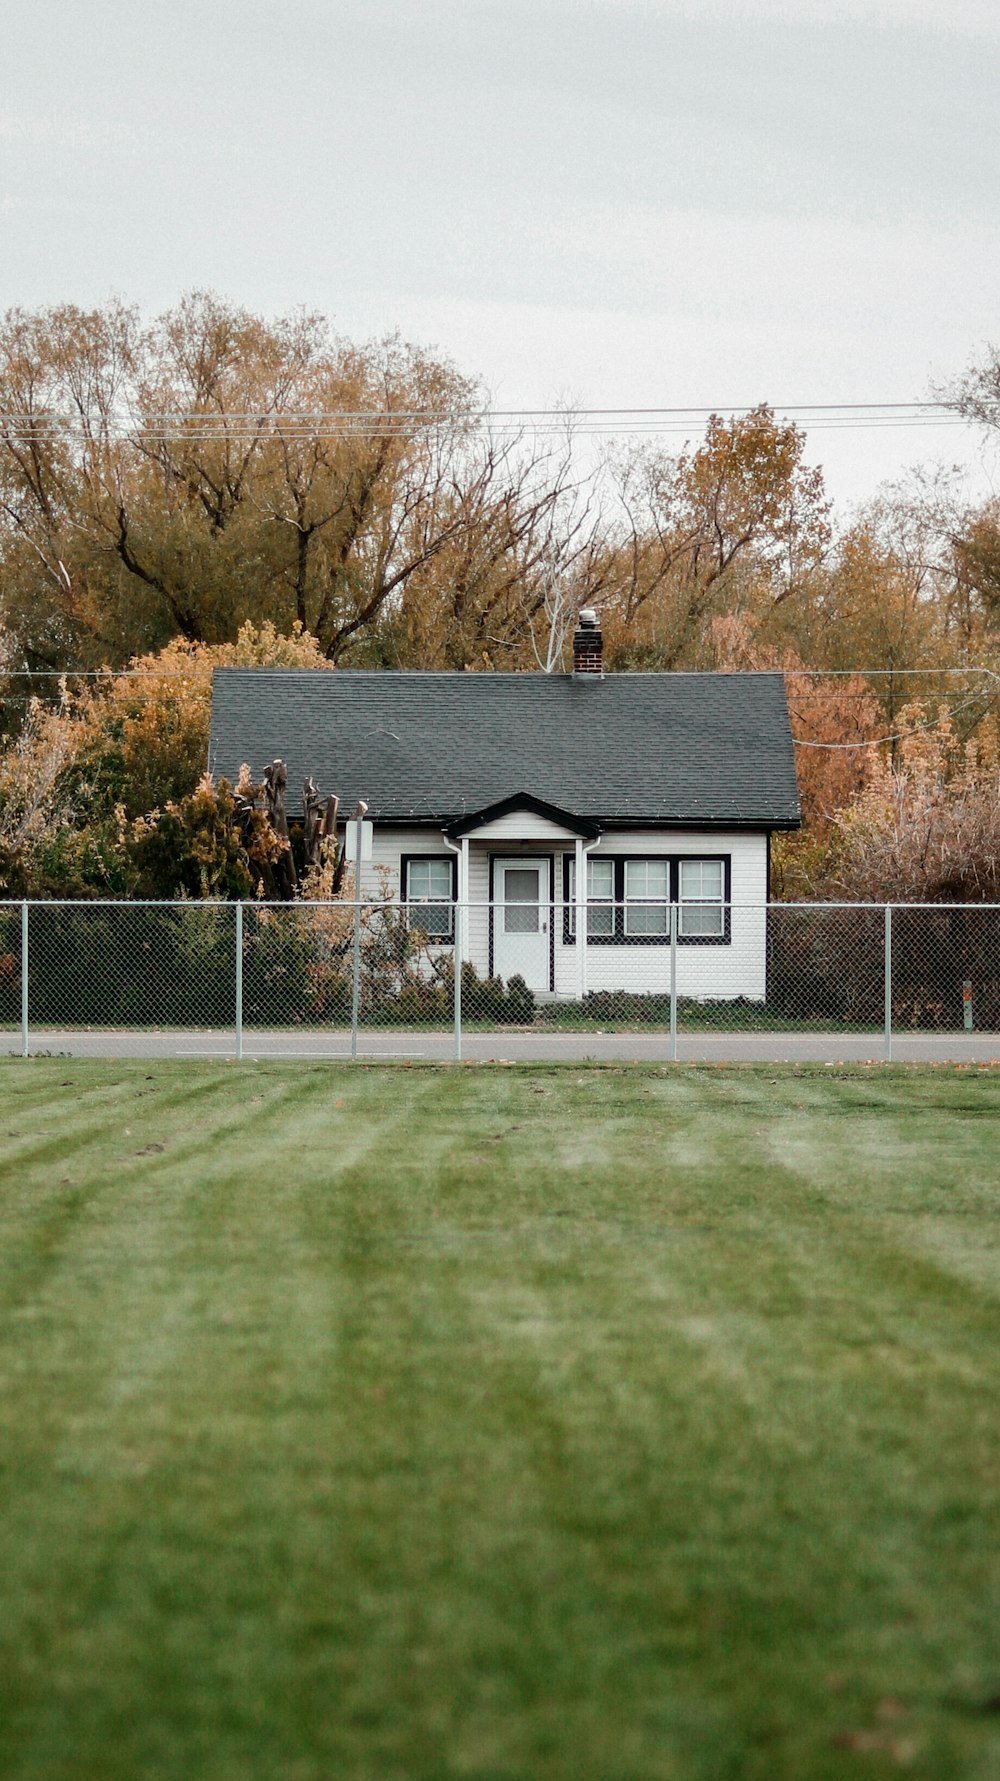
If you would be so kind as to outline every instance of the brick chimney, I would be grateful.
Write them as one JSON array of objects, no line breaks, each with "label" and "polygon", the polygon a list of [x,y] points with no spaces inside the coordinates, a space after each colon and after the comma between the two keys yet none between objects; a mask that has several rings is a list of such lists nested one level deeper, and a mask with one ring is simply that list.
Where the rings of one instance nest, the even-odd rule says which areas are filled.
[{"label": "brick chimney", "polygon": [[581,610],[573,640],[573,674],[575,678],[586,677],[600,678],[603,672],[602,663],[602,636],[597,612],[594,608],[586,607]]}]

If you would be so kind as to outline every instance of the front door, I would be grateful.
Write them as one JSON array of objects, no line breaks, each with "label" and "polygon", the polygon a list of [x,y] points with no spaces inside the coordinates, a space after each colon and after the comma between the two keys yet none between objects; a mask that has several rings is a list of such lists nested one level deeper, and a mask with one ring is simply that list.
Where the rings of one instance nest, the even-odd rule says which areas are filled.
[{"label": "front door", "polygon": [[547,991],[550,986],[550,863],[548,859],[497,859],[494,864],[494,972],[506,980],[518,973],[532,990]]}]

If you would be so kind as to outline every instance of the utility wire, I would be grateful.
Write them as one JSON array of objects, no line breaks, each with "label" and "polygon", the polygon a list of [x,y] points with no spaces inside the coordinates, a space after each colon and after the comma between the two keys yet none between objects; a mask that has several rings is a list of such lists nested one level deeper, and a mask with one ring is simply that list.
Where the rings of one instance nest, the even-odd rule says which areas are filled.
[{"label": "utility wire", "polygon": [[[980,674],[1000,679],[997,671],[984,665],[974,664],[964,667],[946,667],[932,666],[876,669],[860,668],[835,669],[798,667],[780,667],[732,671],[754,676],[781,674],[788,677],[865,678],[941,675],[945,676]],[[104,668],[87,670],[69,668],[44,670],[8,666],[0,671],[0,678],[20,679],[31,678],[103,679],[126,678],[158,680],[172,678],[186,678],[196,669],[193,663],[191,668],[145,670]],[[677,672],[709,672],[713,670],[678,670]],[[242,664],[219,664],[238,668]],[[248,670],[258,664],[243,664]]]},{"label": "utility wire", "polygon": [[[825,676],[836,678],[845,676],[870,678],[891,676],[983,674],[1000,681],[1000,675],[988,667],[976,665],[966,668],[915,668],[864,670],[860,669],[834,670],[818,669],[750,670],[751,675],[779,672],[789,675],[801,673],[810,677]],[[123,670],[7,670],[10,678],[98,679],[105,680],[130,679],[156,681],[188,678],[191,671],[181,669],[157,671],[127,669]],[[940,710],[935,716],[906,730],[848,742],[824,742],[792,737],[793,747],[825,751],[850,751],[883,746],[889,743],[907,739],[940,723],[942,714]],[[980,691],[948,708],[948,715],[953,716],[973,705],[984,697]],[[31,694],[6,695],[7,702],[29,702]]]},{"label": "utility wire", "polygon": [[[61,415],[52,411],[0,414],[0,431],[21,442],[134,440],[150,447],[179,441],[189,443],[260,441],[271,437],[282,442],[319,440],[409,438],[415,433],[433,433],[452,428],[490,431],[502,437],[529,433],[535,436],[623,436],[648,437],[684,434],[713,416],[750,413],[754,405],[719,404],[686,407],[544,408],[461,410],[394,409],[376,410],[243,410],[211,415],[200,409],[131,417],[124,415]],[[941,402],[767,404],[772,413],[814,431],[965,426],[972,424]]]},{"label": "utility wire", "polygon": [[790,668],[781,670],[762,670],[749,672],[782,672],[788,675],[817,676],[831,678],[852,677],[871,679],[935,674],[948,676],[955,675],[981,674],[1000,681],[1000,673],[985,665],[973,664],[963,667],[933,667],[879,668],[875,669],[855,668],[837,670],[829,669]]},{"label": "utility wire", "polygon": [[[820,742],[793,738],[794,747],[803,747],[829,751],[854,750],[881,746],[887,743],[905,739],[938,725],[941,720],[941,712],[932,718],[914,726],[910,729],[875,738],[863,738],[853,742]],[[951,717],[974,703],[983,695],[976,694],[948,710]]]}]

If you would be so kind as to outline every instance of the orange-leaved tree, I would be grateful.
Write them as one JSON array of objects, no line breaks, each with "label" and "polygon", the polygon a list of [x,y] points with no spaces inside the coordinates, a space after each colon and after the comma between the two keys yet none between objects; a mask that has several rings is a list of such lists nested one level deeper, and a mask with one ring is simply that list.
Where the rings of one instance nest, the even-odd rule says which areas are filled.
[{"label": "orange-leaved tree", "polygon": [[838,818],[839,838],[834,878],[839,893],[851,899],[932,902],[1000,901],[1000,737],[995,714],[985,715],[972,738],[962,739],[949,713],[934,714],[924,703],[913,702],[899,714],[906,733],[896,746],[894,756],[880,755],[865,790]]},{"label": "orange-leaved tree", "polygon": [[217,666],[331,667],[314,639],[296,625],[284,636],[268,621],[259,627],[244,623],[234,643],[212,645],[171,642],[163,650],[133,659],[125,673],[100,675],[77,694],[65,687],[56,706],[31,701],[21,732],[0,756],[0,879],[8,894],[75,895],[126,894],[134,881],[127,842],[130,823],[193,796],[207,767],[212,671]]}]

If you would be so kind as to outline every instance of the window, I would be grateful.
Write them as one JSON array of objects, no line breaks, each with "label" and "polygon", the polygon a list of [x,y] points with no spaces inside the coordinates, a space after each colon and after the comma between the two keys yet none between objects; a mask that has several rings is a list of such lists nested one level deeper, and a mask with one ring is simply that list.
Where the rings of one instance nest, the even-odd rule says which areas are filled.
[{"label": "window", "polygon": [[669,935],[670,861],[664,859],[628,860],[624,861],[624,931],[626,935]]},{"label": "window", "polygon": [[439,943],[451,943],[454,938],[454,902],[456,894],[456,861],[444,856],[404,857],[402,863],[403,900],[408,904],[410,925],[421,930],[429,939]]},{"label": "window", "polygon": [[[588,937],[613,937],[615,920],[614,900],[615,894],[614,861],[610,859],[587,859],[587,883],[588,903],[587,926]],[[575,887],[575,856],[568,856],[568,869],[565,892],[565,901],[569,906],[567,918],[567,938],[575,939],[576,928]]]},{"label": "window", "polygon": [[[730,857],[725,856],[703,859],[664,855],[651,857],[606,856],[588,860],[588,943],[598,945],[669,945],[671,902],[678,906],[677,935],[679,944],[729,944]],[[575,855],[565,855],[563,942],[573,944],[576,936],[575,881]]]},{"label": "window", "polygon": [[684,859],[679,862],[678,921],[678,938],[718,938],[724,936],[725,924],[723,860],[709,860]]},{"label": "window", "polygon": [[501,888],[503,903],[502,931],[508,934],[539,933],[541,926],[540,900],[541,886],[541,867],[529,864],[519,867],[507,864],[502,867]]}]

